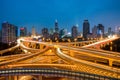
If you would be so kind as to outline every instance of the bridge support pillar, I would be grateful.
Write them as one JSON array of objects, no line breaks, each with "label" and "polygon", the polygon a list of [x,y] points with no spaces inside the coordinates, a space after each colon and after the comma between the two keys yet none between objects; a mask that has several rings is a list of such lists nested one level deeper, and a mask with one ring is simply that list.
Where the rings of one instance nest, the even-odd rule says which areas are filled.
[{"label": "bridge support pillar", "polygon": [[18,76],[14,76],[14,80],[18,80]]},{"label": "bridge support pillar", "polygon": [[42,76],[38,76],[38,80],[42,80]]},{"label": "bridge support pillar", "polygon": [[12,77],[13,76],[10,76],[6,77],[6,80],[13,80]]},{"label": "bridge support pillar", "polygon": [[42,44],[40,44],[40,49],[41,51],[44,47],[44,45]]},{"label": "bridge support pillar", "polygon": [[113,60],[109,60],[109,66],[113,67],[112,66]]}]

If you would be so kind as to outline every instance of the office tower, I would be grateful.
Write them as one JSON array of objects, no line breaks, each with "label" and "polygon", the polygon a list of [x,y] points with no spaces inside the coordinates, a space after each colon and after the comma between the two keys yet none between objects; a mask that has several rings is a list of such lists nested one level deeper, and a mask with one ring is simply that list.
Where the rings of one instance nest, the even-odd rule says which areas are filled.
[{"label": "office tower", "polygon": [[21,27],[20,30],[20,36],[22,37],[27,36],[27,31],[26,27]]},{"label": "office tower", "polygon": [[98,27],[98,37],[102,37],[100,38],[104,37],[104,26],[102,24],[98,24],[97,29]]},{"label": "office tower", "polygon": [[73,26],[72,29],[72,38],[77,38],[78,34],[77,26]]},{"label": "office tower", "polygon": [[32,35],[30,36],[34,36],[32,37],[36,36],[36,33],[34,25],[32,28]]},{"label": "office tower", "polygon": [[119,37],[120,35],[120,26],[116,26],[115,28],[115,32]]},{"label": "office tower", "polygon": [[16,41],[18,34],[18,30],[17,26],[12,25],[14,24],[9,24],[8,22],[4,22],[3,24],[2,22],[2,42],[5,43],[11,43]]},{"label": "office tower", "polygon": [[93,38],[97,38],[97,33],[98,29],[96,25],[92,28],[92,34]]},{"label": "office tower", "polygon": [[111,27],[109,27],[108,30],[108,34],[111,34],[112,30],[111,32]]},{"label": "office tower", "polygon": [[42,34],[44,39],[48,39],[49,37],[49,35],[48,28],[43,28],[42,30]]},{"label": "office tower", "polygon": [[52,39],[56,41],[59,40],[59,33],[58,32],[54,32]]},{"label": "office tower", "polygon": [[55,24],[55,32],[58,33],[59,33],[58,23],[56,19]]},{"label": "office tower", "polygon": [[62,38],[67,34],[65,29],[61,29],[59,33],[59,37]]},{"label": "office tower", "polygon": [[53,35],[54,31],[51,27],[50,30],[49,34],[52,35]]},{"label": "office tower", "polygon": [[83,38],[86,39],[87,39],[87,36],[90,32],[90,25],[88,21],[89,20],[84,20],[83,25]]}]

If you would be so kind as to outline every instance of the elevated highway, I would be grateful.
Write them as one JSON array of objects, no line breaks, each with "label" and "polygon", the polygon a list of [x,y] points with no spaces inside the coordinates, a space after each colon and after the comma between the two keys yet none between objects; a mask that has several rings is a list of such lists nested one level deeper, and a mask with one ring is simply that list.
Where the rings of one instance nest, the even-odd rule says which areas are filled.
[{"label": "elevated highway", "polygon": [[27,75],[25,74],[29,75],[27,74],[32,75],[39,75],[46,76],[61,77],[67,77],[68,79],[68,77],[73,79],[76,80],[84,79],[97,80],[119,80],[116,78],[106,77],[97,75],[93,74],[95,75],[92,74],[81,72],[72,71],[60,69],[48,68],[14,68],[16,69],[12,69],[0,70],[0,76],[6,76],[10,75],[8,76],[13,75]]},{"label": "elevated highway", "polygon": [[[11,68],[11,69],[15,67],[16,68],[21,67],[22,71],[23,70],[20,74],[23,72],[24,73],[23,67],[30,66],[33,68],[36,67],[45,67],[50,66],[52,68],[59,69],[63,69],[65,68],[66,70],[77,71],[89,74],[91,74],[95,75],[95,74],[100,76],[104,76],[116,79],[120,79],[120,68],[116,68],[112,66],[112,65],[114,61],[120,63],[120,56],[117,56],[114,54],[113,53],[107,54],[107,52],[97,51],[84,48],[75,48],[68,46],[63,46],[58,44],[54,44],[50,43],[50,44],[43,42],[39,42],[28,40],[20,39],[19,42],[19,46],[20,44],[21,48],[23,48],[30,51],[34,50],[35,53],[33,54],[28,55],[23,57],[17,58],[19,59],[10,60],[3,62],[0,63],[1,66],[5,65],[8,66],[4,68],[8,69],[9,68]],[[41,64],[29,64],[25,63],[26,61],[27,59],[27,61],[35,59],[36,58],[32,58],[35,57],[41,54],[45,54],[46,51],[50,49],[52,49],[52,50],[55,54],[56,55],[61,59],[69,63],[69,65],[67,64],[55,64],[49,63],[51,64],[46,63],[39,65]],[[73,56],[72,56],[68,54],[72,54],[75,53],[73,54],[78,53],[85,55],[87,55],[89,57],[93,57],[107,59],[109,61],[109,65],[108,66],[96,63],[81,59],[79,59]],[[24,42],[27,43],[35,43],[40,44],[40,46],[42,45],[43,50],[42,48],[42,51],[40,47],[40,49],[35,49],[29,48],[29,46],[26,47],[24,44]],[[8,73],[5,73],[5,74],[9,74],[9,71],[10,70],[6,71],[8,70],[4,71],[2,71],[4,76],[4,74],[4,73],[4,72],[8,72]],[[64,53],[64,51],[65,49],[70,52]],[[47,46],[44,49],[43,45]],[[28,69],[28,75],[29,73],[30,69],[29,71]],[[30,67],[31,71],[33,70]],[[22,63],[18,63],[20,62],[22,61]],[[118,53],[117,55],[119,55]],[[16,70],[15,71],[16,73]],[[14,71],[13,72],[14,74]]]}]

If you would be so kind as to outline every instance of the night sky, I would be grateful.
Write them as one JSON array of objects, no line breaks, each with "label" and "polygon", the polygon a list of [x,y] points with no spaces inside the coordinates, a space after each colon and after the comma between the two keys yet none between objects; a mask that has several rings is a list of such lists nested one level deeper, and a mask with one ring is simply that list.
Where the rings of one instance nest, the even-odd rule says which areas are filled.
[{"label": "night sky", "polygon": [[112,27],[113,31],[115,27],[116,26],[120,26],[120,0],[0,0],[0,24],[5,21],[9,21],[8,22],[18,26],[19,27],[23,26],[27,27],[29,31],[31,31],[31,27],[34,26],[35,26],[36,30],[40,33],[43,27],[54,28],[54,23],[57,18],[59,25],[59,27],[60,29],[67,28],[69,32],[70,31],[72,26],[78,24],[79,26],[79,31],[82,31],[82,25],[84,20],[87,19],[89,20],[91,29],[94,25],[96,25],[100,23],[104,25],[106,29],[106,31],[108,27]]}]

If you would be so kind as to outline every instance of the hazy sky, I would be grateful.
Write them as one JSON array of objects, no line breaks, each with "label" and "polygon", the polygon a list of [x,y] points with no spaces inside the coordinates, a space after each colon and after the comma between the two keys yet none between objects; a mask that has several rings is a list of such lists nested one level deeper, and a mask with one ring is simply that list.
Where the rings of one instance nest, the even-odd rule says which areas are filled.
[{"label": "hazy sky", "polygon": [[66,28],[70,31],[72,26],[78,24],[79,26],[79,31],[82,31],[82,25],[84,20],[87,19],[89,20],[91,29],[94,25],[96,25],[100,23],[104,25],[107,30],[108,27],[112,27],[113,31],[115,27],[116,26],[120,25],[120,0],[0,0],[0,23],[4,22],[2,21],[7,21],[10,23],[17,25],[18,27],[23,26],[27,27],[30,32],[33,25],[36,28],[37,32],[41,32],[41,30],[43,27],[54,28],[54,23],[57,18],[59,25],[59,29]]}]

